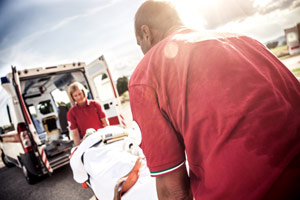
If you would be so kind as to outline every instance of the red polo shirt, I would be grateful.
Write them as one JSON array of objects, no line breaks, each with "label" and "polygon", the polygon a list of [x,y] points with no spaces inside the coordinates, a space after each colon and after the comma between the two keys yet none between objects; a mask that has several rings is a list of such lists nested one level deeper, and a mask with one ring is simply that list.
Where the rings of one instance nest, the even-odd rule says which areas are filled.
[{"label": "red polo shirt", "polygon": [[92,128],[96,130],[100,129],[98,128],[103,128],[103,123],[102,125],[101,119],[105,118],[106,116],[105,112],[102,109],[101,104],[96,101],[92,100],[87,100],[86,104],[82,106],[80,106],[76,104],[68,111],[67,117],[70,129],[72,130],[77,129],[79,130],[81,138],[85,135],[87,129]]},{"label": "red polo shirt", "polygon": [[288,197],[287,194],[295,195],[300,179],[300,161],[295,159],[300,153],[300,84],[287,68],[260,43],[248,37],[229,34],[208,34],[204,35],[187,29],[180,29],[150,49],[140,62],[130,79],[129,86],[130,101],[134,120],[139,124],[142,134],[142,141],[141,146],[147,159],[147,163],[153,176],[159,176],[175,170],[182,165],[185,159],[185,150],[188,159],[192,192],[196,199],[261,199],[269,195],[277,198]]}]

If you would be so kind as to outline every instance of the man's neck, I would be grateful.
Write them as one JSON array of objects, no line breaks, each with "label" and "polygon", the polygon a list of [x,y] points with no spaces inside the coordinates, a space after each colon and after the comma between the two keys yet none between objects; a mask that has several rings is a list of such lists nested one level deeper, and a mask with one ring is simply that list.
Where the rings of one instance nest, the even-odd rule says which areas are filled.
[{"label": "man's neck", "polygon": [[172,34],[179,29],[185,27],[183,26],[174,26],[172,27],[164,33],[164,38],[167,37]]},{"label": "man's neck", "polygon": [[152,46],[153,46],[170,35],[180,28],[182,26],[175,26],[173,27],[172,27],[166,31],[162,31],[157,29],[151,29],[152,35],[153,35]]}]

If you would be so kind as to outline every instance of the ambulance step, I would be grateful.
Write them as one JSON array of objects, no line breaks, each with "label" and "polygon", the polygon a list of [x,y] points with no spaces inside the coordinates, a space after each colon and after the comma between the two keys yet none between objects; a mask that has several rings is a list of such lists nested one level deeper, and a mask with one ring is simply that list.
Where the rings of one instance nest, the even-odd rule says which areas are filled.
[{"label": "ambulance step", "polygon": [[47,145],[45,149],[47,157],[49,158],[58,156],[58,155],[63,153],[66,152],[70,153],[71,150],[73,145],[72,141],[68,141],[70,142],[61,142],[56,145]]},{"label": "ambulance step", "polygon": [[65,153],[55,157],[50,158],[49,161],[50,165],[52,169],[56,169],[60,167],[69,163],[69,152],[65,152]]}]

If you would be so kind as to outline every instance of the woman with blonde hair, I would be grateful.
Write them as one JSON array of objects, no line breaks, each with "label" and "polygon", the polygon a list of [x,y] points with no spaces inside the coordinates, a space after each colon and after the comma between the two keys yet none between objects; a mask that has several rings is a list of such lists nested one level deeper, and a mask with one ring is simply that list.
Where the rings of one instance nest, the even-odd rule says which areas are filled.
[{"label": "woman with blonde hair", "polygon": [[68,95],[70,100],[73,105],[71,109],[68,112],[67,116],[69,127],[72,132],[73,139],[76,146],[80,144],[82,139],[85,134],[87,129],[92,128],[96,130],[104,127],[109,125],[106,116],[105,112],[104,112],[100,103],[94,100],[87,99],[87,91],[82,84],[78,82],[73,82],[68,88]]}]

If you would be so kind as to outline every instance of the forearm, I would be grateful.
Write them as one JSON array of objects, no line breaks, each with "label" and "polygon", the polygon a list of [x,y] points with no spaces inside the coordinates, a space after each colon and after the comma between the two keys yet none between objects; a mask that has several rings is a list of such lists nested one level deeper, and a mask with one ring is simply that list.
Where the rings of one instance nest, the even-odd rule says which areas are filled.
[{"label": "forearm", "polygon": [[193,198],[190,188],[190,183],[189,178],[187,174],[185,165],[175,171],[165,175],[156,178],[156,183],[158,196],[160,200],[171,200],[175,199],[186,200],[192,200]]},{"label": "forearm", "polygon": [[77,146],[81,143],[80,135],[78,130],[72,130],[72,135],[74,144]]},{"label": "forearm", "polygon": [[[173,199],[180,200],[193,200],[192,194],[188,188],[185,188],[185,190],[173,188],[170,191],[170,188],[164,187],[160,187],[162,188],[158,189],[157,190],[158,196],[160,200],[175,200]],[[158,183],[157,185],[157,188],[159,187]]]},{"label": "forearm", "polygon": [[103,127],[105,127],[109,125],[109,123],[107,119],[108,118],[102,118],[101,121],[103,125]]}]

